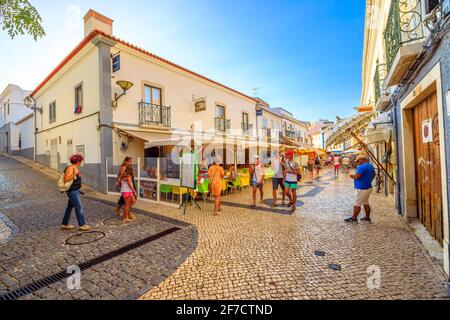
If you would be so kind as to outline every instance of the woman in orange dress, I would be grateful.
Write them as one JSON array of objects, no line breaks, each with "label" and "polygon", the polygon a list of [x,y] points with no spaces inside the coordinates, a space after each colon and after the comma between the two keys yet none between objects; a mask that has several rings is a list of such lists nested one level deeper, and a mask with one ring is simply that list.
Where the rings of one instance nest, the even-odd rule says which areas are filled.
[{"label": "woman in orange dress", "polygon": [[216,158],[211,166],[208,171],[208,176],[210,183],[210,188],[212,196],[214,196],[215,200],[214,215],[219,215],[221,212],[221,194],[223,186],[224,173],[224,169],[219,166],[220,161]]}]

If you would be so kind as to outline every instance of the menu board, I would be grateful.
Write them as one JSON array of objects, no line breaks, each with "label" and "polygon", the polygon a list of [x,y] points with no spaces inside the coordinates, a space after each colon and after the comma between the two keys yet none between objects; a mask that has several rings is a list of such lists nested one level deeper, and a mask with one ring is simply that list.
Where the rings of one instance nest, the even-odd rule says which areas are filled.
[{"label": "menu board", "polygon": [[192,189],[196,189],[196,176],[197,170],[196,157],[195,153],[184,153],[181,159],[181,187],[189,188]]}]

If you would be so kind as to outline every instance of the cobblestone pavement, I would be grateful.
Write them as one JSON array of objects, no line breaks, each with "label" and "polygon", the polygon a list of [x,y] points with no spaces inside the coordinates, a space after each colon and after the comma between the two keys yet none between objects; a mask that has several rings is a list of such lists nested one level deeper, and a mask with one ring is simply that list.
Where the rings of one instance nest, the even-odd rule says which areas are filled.
[{"label": "cobblestone pavement", "polygon": [[[380,195],[374,195],[372,199],[374,223],[347,224],[342,221],[351,213],[353,200],[352,180],[344,175],[335,180],[330,172],[325,172],[321,179],[303,183],[299,191],[299,211],[291,216],[281,209],[273,210],[269,208],[271,201],[267,200],[254,211],[248,207],[250,196],[248,192],[225,198],[224,215],[217,217],[212,216],[212,204],[202,204],[203,212],[191,208],[187,216],[181,216],[177,210],[161,208],[161,212],[167,216],[180,218],[197,226],[199,233],[199,244],[194,252],[173,275],[140,299],[447,299],[446,279],[440,267],[429,257],[404,220],[394,212],[391,200]],[[381,273],[381,289],[370,290],[367,285],[371,266],[378,266]],[[329,268],[329,264],[340,264],[341,272]],[[315,256],[316,249],[325,252],[325,257]],[[270,198],[271,187],[267,185],[265,198]]]},{"label": "cobblestone pavement", "polygon": [[[135,299],[171,275],[193,250],[196,244],[197,234],[195,226],[150,214],[138,213],[136,222],[122,226],[109,205],[96,201],[83,199],[87,221],[97,233],[89,233],[82,236],[71,238],[70,243],[78,243],[97,240],[96,242],[84,245],[67,245],[66,240],[79,232],[61,232],[59,228],[67,201],[66,196],[56,191],[56,182],[38,173],[11,159],[0,156],[0,210],[17,228],[16,233],[5,243],[0,243],[0,295],[1,295],[58,272],[66,271],[69,266],[77,265],[177,226],[180,230],[86,270],[81,275],[81,290],[68,290],[65,281],[61,281],[22,298],[23,299]],[[71,221],[76,224],[75,214]]]},{"label": "cobblestone pavement", "polygon": [[[187,214],[183,215],[176,209],[145,203],[138,203],[137,208],[155,213],[165,217],[194,225],[198,231],[198,246],[174,273],[166,278],[162,276],[153,282],[162,281],[140,298],[144,299],[447,299],[446,279],[438,265],[430,258],[403,219],[394,212],[391,200],[376,194],[372,199],[374,224],[345,224],[342,219],[351,213],[353,198],[352,181],[343,175],[336,181],[329,172],[324,172],[320,179],[303,182],[299,190],[298,212],[292,216],[287,214],[286,208],[271,209],[271,192],[269,184],[265,189],[265,200],[256,210],[249,207],[250,195],[248,191],[224,198],[224,211],[222,216],[214,217],[212,204],[200,202],[201,211],[189,206]],[[377,265],[381,272],[381,287],[377,290],[369,290],[367,286],[369,266]],[[108,272],[119,275],[126,262],[119,264],[108,265]],[[90,196],[107,201],[114,201],[115,197],[90,192]],[[329,270],[329,264],[340,264],[341,271]],[[109,284],[107,280],[96,284],[100,289]],[[315,255],[316,250],[324,251],[325,257]],[[81,295],[81,298],[98,297],[94,295]],[[1,253],[4,247],[0,246]]]}]

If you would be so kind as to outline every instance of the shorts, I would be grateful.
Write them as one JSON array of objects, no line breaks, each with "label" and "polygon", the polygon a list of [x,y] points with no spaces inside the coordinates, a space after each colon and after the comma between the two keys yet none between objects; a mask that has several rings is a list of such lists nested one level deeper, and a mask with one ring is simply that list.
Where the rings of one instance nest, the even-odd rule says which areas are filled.
[{"label": "shorts", "polygon": [[283,178],[274,178],[272,179],[273,189],[274,191],[278,190],[278,187],[282,187],[281,188],[284,192],[285,187],[283,183]]},{"label": "shorts", "polygon": [[370,199],[371,194],[373,190],[372,188],[370,189],[364,190],[356,189],[355,192],[355,202],[354,206],[357,207],[361,207],[366,205],[370,205],[369,201]]},{"label": "shorts", "polygon": [[260,183],[253,181],[252,184],[253,187],[259,189],[263,189],[264,185],[261,183]]},{"label": "shorts", "polygon": [[334,167],[336,169],[340,169],[340,165],[339,164],[335,164]]},{"label": "shorts", "polygon": [[287,182],[286,180],[285,184],[285,188],[295,190],[297,190],[298,186],[298,183],[296,182]]},{"label": "shorts", "polygon": [[134,197],[134,193],[132,192],[123,192],[122,195],[123,199],[128,199],[126,198]]}]

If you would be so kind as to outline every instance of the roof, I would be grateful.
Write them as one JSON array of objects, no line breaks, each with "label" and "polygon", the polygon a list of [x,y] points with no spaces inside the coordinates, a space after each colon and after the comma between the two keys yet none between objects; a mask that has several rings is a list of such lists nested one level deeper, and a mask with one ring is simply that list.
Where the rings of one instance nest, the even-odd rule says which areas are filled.
[{"label": "roof", "polygon": [[253,99],[257,101],[256,102],[262,106],[267,107],[265,108],[270,108],[270,104],[268,103],[264,100],[260,98],[256,97]]},{"label": "roof", "polygon": [[60,64],[41,82],[31,94],[33,97],[41,89],[45,86],[45,84],[49,81],[78,53],[97,36],[101,36],[107,38],[130,48],[141,53],[159,61],[195,76],[226,89],[253,101],[258,102],[256,99],[229,87],[208,78],[197,73],[172,62],[156,55],[152,53],[127,42],[121,39],[98,30],[94,30],[78,44]]}]

